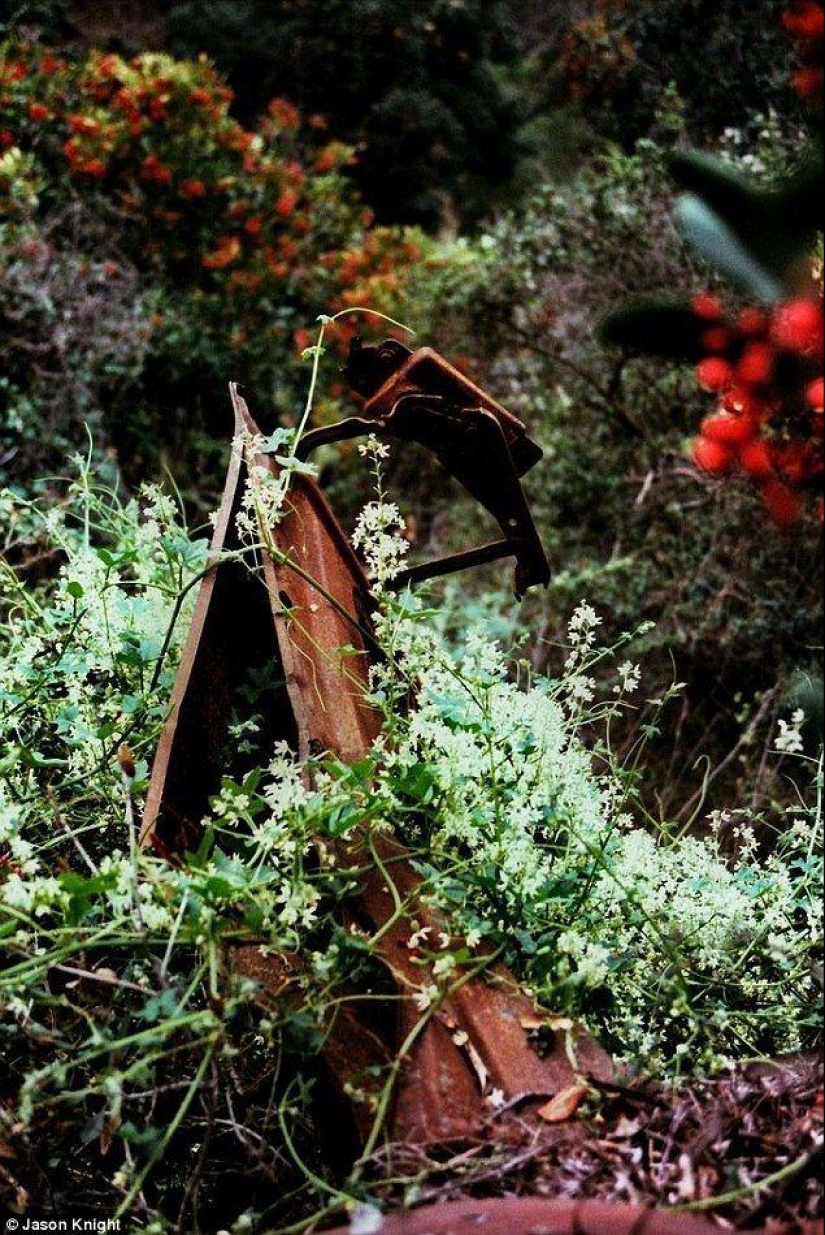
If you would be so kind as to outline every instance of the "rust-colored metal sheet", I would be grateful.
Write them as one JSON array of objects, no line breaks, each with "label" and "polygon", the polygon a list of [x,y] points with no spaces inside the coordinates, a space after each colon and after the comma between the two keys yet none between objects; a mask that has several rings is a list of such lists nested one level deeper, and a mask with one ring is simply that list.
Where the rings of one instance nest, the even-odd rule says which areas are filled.
[{"label": "rust-colored metal sheet", "polygon": [[[266,554],[258,572],[254,559],[219,562],[223,555],[242,551],[236,524],[248,475],[240,440],[243,434],[258,435],[258,429],[236,387],[231,387],[235,440],[210,552],[216,567],[203,581],[153,768],[141,831],[141,843],[168,853],[182,852],[196,840],[211,797],[218,791],[230,748],[233,707],[252,677],[273,682],[261,714],[266,728],[260,739],[272,748],[277,740],[287,741],[300,758],[327,751],[349,763],[368,751],[380,728],[380,717],[364,702],[369,673],[368,582],[353,551],[318,486],[310,478],[294,476],[284,519],[269,531],[284,564]],[[277,478],[277,463],[263,453],[254,460]]]},{"label": "rust-colored metal sheet", "polygon": [[[360,564],[316,483],[304,476],[292,476],[284,514],[266,531],[270,549],[258,563],[241,546],[236,523],[249,473],[240,438],[254,443],[259,432],[239,391],[231,387],[236,439],[212,546],[215,568],[203,582],[153,771],[141,841],[171,855],[193,844],[232,751],[231,724],[250,677],[271,682],[263,699],[265,744],[285,739],[300,758],[328,753],[350,763],[366,756],[381,728],[381,718],[367,702],[371,650],[369,585]],[[421,898],[421,883],[403,847],[391,837],[359,835],[350,843],[348,857],[367,871],[352,909],[355,919],[380,941],[380,955],[397,988],[378,1017],[373,1003],[369,1020],[353,1011],[331,1023],[325,1059],[341,1093],[371,1066],[386,1067],[407,1044],[388,1136],[394,1141],[432,1143],[477,1135],[490,1117],[490,1090],[499,1090],[504,1101],[545,1101],[566,1089],[584,1072],[605,1080],[612,1072],[610,1060],[586,1034],[578,1034],[579,1067],[574,1068],[561,1035],[548,1055],[540,1055],[531,1037],[538,1013],[503,966],[496,966],[492,980],[469,973],[454,976],[449,997],[428,1020],[419,1003],[422,988],[438,985],[432,964],[410,947],[416,927],[428,926],[436,937],[445,928]],[[227,962],[238,972],[256,977],[265,999],[284,986],[285,963],[251,946],[233,950]],[[251,463],[278,481],[278,465],[270,454],[257,453]],[[366,1111],[355,1109],[354,1118],[363,1137],[369,1133]],[[394,913],[399,896],[407,911]],[[220,560],[229,551],[239,560]]]},{"label": "rust-colored metal sheet", "polygon": [[[240,552],[241,547],[235,523],[243,495],[245,468],[242,452],[236,445],[232,452],[209,555],[215,567],[202,581],[171,699],[170,711],[157,748],[141,826],[141,845],[168,855],[179,854],[197,843],[210,798],[219,790],[231,745],[230,727],[240,694],[253,675],[273,677],[273,688],[261,712],[264,728],[260,738],[271,745],[280,738],[295,746],[296,728],[286,692],[277,688],[283,673],[269,598],[261,581],[249,567],[254,563],[242,560],[220,561],[224,554]],[[236,411],[235,437],[245,429],[244,423]]]},{"label": "rust-colored metal sheet", "polygon": [[409,395],[435,397],[451,408],[462,409],[480,409],[494,417],[501,429],[505,444],[519,476],[523,476],[542,459],[542,450],[529,438],[525,424],[433,349],[424,347],[413,352],[393,339],[375,348],[362,347],[358,342],[352,348],[347,367],[347,377],[352,387],[369,399],[364,410],[366,415],[380,421],[389,418],[400,399]]},{"label": "rust-colored metal sheet", "polygon": [[[379,1235],[482,1235],[709,1235],[718,1234],[719,1227],[708,1219],[688,1214],[679,1214],[605,1202],[572,1200],[552,1201],[528,1198],[510,1200],[466,1201],[435,1206],[388,1217],[373,1228]],[[340,1228],[328,1235],[346,1235],[347,1228]]]},{"label": "rust-colored metal sheet", "polygon": [[[458,1139],[480,1129],[491,1116],[490,1096],[496,1090],[505,1104],[519,1102],[535,1108],[585,1077],[606,1082],[615,1075],[612,1060],[582,1029],[556,1031],[551,1049],[538,1053],[536,1030],[553,1019],[524,996],[506,965],[496,964],[479,978],[460,973],[451,976],[450,993],[412,1050],[399,1082],[392,1136],[399,1143],[431,1143],[439,1140]],[[359,916],[367,915],[376,932],[381,932],[381,957],[394,976],[400,994],[398,1042],[406,1041],[422,1018],[415,998],[423,988],[440,985],[425,952],[437,952],[446,926],[421,897],[421,881],[402,846],[387,836],[373,838],[372,844],[381,862],[363,881],[359,897]],[[411,938],[429,932],[420,949],[410,949]],[[394,911],[398,898],[407,908],[402,916]]]}]

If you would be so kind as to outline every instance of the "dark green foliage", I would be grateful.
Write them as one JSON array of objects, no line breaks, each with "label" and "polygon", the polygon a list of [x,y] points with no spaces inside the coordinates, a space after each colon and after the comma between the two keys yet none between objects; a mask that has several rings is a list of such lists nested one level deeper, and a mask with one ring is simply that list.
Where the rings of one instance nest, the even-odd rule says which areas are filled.
[{"label": "dark green foliage", "polygon": [[671,170],[678,183],[689,193],[701,199],[706,205],[768,272],[780,277],[804,254],[811,252],[820,227],[823,199],[823,152],[821,143],[816,142],[798,165],[780,184],[765,190],[736,170],[726,161],[701,152],[675,154],[670,161]]},{"label": "dark green foliage", "polygon": [[513,57],[514,43],[506,5],[497,0],[312,0],[298,5],[291,0],[184,0],[172,7],[169,22],[171,44],[178,53],[207,52],[228,73],[241,115],[251,115],[274,96],[286,96],[306,112],[324,114],[334,135],[364,146],[356,175],[381,219],[438,224],[450,197],[471,210],[485,191],[511,173],[518,111],[501,82],[498,68]]},{"label": "dark green foliage", "polygon": [[749,126],[754,116],[775,106],[786,112],[795,100],[787,84],[792,50],[782,28],[782,15],[787,7],[786,0],[764,0],[756,5],[737,0],[634,0],[628,4],[616,3],[608,9],[608,28],[618,36],[625,36],[635,51],[635,64],[629,74],[620,77],[620,108],[608,94],[603,103],[601,121],[616,138],[630,142],[648,132],[670,86],[674,85],[684,102],[687,125],[695,141],[717,136],[728,126]]},{"label": "dark green foliage", "polygon": [[28,27],[37,30],[43,36],[50,39],[64,38],[72,32],[72,24],[69,19],[69,5],[67,0],[0,0],[0,39],[18,29]]}]

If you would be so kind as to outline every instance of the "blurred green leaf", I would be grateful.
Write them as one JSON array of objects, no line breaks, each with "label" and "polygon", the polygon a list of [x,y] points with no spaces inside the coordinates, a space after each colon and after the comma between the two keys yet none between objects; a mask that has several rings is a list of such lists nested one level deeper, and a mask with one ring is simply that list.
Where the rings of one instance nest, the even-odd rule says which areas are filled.
[{"label": "blurred green leaf", "polygon": [[823,164],[822,143],[813,143],[795,170],[777,187],[764,190],[725,160],[702,152],[680,152],[670,157],[672,175],[691,197],[699,199],[733,234],[738,242],[762,268],[781,279],[811,250],[821,225]]},{"label": "blurred green leaf", "polygon": [[741,242],[734,231],[700,198],[692,194],[681,197],[678,207],[678,218],[683,232],[702,258],[747,294],[764,303],[771,304],[782,300],[786,293],[781,281]]}]

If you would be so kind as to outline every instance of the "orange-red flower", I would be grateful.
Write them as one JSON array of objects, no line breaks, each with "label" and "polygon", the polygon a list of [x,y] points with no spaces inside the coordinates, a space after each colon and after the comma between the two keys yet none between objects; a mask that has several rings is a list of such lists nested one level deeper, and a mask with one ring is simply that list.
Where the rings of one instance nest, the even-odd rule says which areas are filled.
[{"label": "orange-red flower", "polygon": [[298,204],[298,197],[297,193],[291,190],[286,190],[280,197],[276,205],[276,211],[280,218],[287,218],[294,214]]},{"label": "orange-red flower", "polygon": [[321,151],[315,162],[315,170],[321,174],[327,174],[336,169],[339,163],[340,152],[338,147],[333,144]]},{"label": "orange-red flower", "polygon": [[285,99],[277,98],[271,101],[268,106],[269,114],[283,130],[295,130],[299,128],[301,123],[300,115],[295,107]]},{"label": "orange-red flower", "polygon": [[242,249],[240,239],[235,236],[224,236],[219,238],[215,249],[203,256],[201,265],[206,269],[213,270],[221,270],[235,263],[241,255]]},{"label": "orange-red flower", "polygon": [[68,117],[68,125],[70,132],[76,135],[96,135],[100,129],[100,125],[98,121],[93,118],[80,114],[73,114]]},{"label": "orange-red flower", "polygon": [[146,156],[142,162],[140,176],[141,180],[150,183],[155,183],[161,185],[167,185],[171,183],[173,178],[172,171],[159,158],[155,153]]},{"label": "orange-red flower", "polygon": [[77,171],[81,173],[97,179],[101,179],[105,178],[107,172],[107,168],[104,162],[99,158],[95,157],[87,160],[78,165]]}]

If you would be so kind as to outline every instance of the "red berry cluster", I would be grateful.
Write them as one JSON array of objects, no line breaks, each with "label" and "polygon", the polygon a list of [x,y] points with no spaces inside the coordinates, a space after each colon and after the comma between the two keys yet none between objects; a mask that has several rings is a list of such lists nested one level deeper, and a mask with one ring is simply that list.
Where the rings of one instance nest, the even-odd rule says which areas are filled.
[{"label": "red berry cluster", "polygon": [[793,81],[794,87],[803,98],[821,101],[823,94],[823,49],[825,45],[825,8],[814,0],[795,0],[785,15],[785,27],[798,44],[803,65],[795,75]]},{"label": "red berry cluster", "polygon": [[791,527],[801,514],[804,492],[822,493],[823,478],[823,433],[825,325],[821,301],[801,298],[785,302],[772,310],[748,307],[732,317],[718,298],[708,295],[696,297],[692,306],[703,328],[702,346],[707,354],[696,371],[700,386],[721,398],[720,410],[705,419],[693,448],[694,461],[706,472],[722,476],[738,469],[759,485],[768,511],[779,527]]}]

